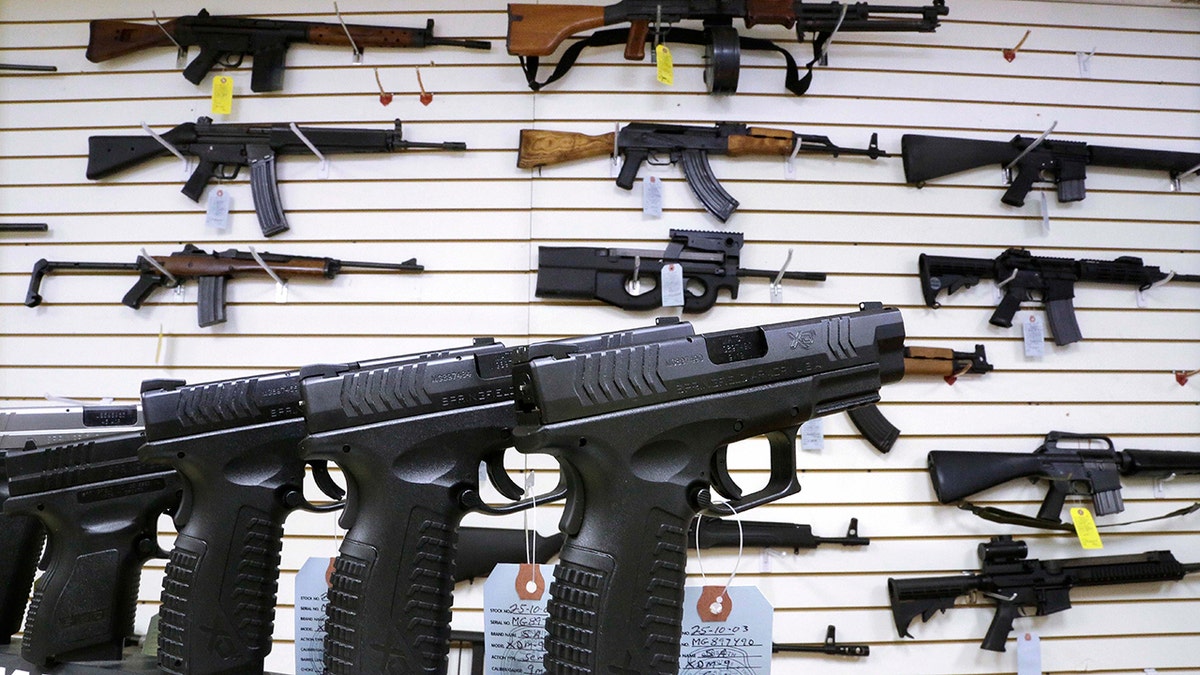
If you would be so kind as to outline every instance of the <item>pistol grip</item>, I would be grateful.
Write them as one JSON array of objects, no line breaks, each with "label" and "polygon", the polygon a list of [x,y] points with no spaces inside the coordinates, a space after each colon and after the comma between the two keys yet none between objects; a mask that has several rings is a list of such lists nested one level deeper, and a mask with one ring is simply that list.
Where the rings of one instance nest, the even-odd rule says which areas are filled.
[{"label": "pistol grip", "polygon": [[622,151],[623,157],[623,163],[615,183],[621,188],[627,190],[631,190],[641,166],[649,157],[649,152],[644,150],[630,149]]},{"label": "pistol grip", "polygon": [[982,649],[998,652],[1006,651],[1005,644],[1009,635],[1013,629],[1013,622],[1019,615],[1019,607],[1014,603],[1000,601],[997,606],[996,612],[986,632],[981,645]]},{"label": "pistol grip", "polygon": [[[445,512],[425,507],[438,498],[414,485],[432,499],[414,499],[411,492],[398,513],[391,504],[385,518],[376,518],[369,504],[356,520],[381,535],[362,537],[362,528],[348,532],[334,565],[327,614],[325,645],[325,669],[332,675],[367,675],[389,672],[436,675],[445,671],[450,639],[450,625],[458,524],[462,512]],[[447,502],[444,488],[439,501]]]},{"label": "pistol grip", "polygon": [[1011,328],[1013,319],[1020,306],[1021,298],[1027,295],[1017,289],[1010,288],[1006,293],[988,321],[992,325],[1008,328]]},{"label": "pistol grip", "polygon": [[645,59],[645,48],[649,26],[649,21],[643,20],[631,21],[624,53],[624,59],[632,61],[641,61]]},{"label": "pistol grip", "polygon": [[1034,183],[1039,178],[1039,167],[1029,162],[1023,162],[1014,167],[1015,174],[1012,182],[1003,195],[1001,201],[1005,204],[1016,207],[1020,207],[1024,205],[1026,197],[1031,190]]},{"label": "pistol grip", "polygon": [[200,51],[197,57],[187,65],[183,72],[184,77],[190,82],[198,85],[224,55],[224,53],[216,49],[201,47]]},{"label": "pistol grip", "polygon": [[[0,548],[0,601],[0,644],[8,644],[12,635],[19,631],[37,567],[38,557],[44,538],[44,531],[40,523],[33,517],[17,515],[0,515],[0,538],[5,543]],[[5,496],[1,493],[6,486],[0,484],[0,497]]]}]

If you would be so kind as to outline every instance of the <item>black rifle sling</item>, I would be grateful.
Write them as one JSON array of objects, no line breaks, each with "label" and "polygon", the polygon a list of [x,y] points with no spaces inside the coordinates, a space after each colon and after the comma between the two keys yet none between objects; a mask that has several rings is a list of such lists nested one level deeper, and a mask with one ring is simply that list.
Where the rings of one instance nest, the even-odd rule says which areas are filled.
[{"label": "black rifle sling", "polygon": [[[588,47],[600,47],[627,43],[629,28],[619,28],[595,32],[590,36],[577,41],[566,49],[550,76],[544,81],[536,81],[540,61],[538,57],[519,57],[530,89],[536,91],[564,76],[573,65],[583,50]],[[785,87],[797,96],[804,95],[811,84],[813,67],[819,59],[820,51],[831,34],[821,33],[814,40],[814,58],[806,64],[807,73],[800,78],[798,65],[790,52],[769,40],[739,36],[740,48],[744,50],[778,51],[786,60]],[[690,29],[674,28],[664,33],[674,43],[706,46],[710,40],[704,31]]]},{"label": "black rifle sling", "polygon": [[[1067,522],[1057,522],[1026,515],[995,507],[982,507],[969,502],[958,503],[959,508],[973,513],[981,518],[992,522],[1043,529],[1070,532],[1075,532],[1074,524]],[[1159,516],[1130,521],[1097,525],[1098,528],[1120,527],[1135,524],[1148,522],[1187,515],[1200,510],[1200,502],[1196,502],[1188,506]]]}]

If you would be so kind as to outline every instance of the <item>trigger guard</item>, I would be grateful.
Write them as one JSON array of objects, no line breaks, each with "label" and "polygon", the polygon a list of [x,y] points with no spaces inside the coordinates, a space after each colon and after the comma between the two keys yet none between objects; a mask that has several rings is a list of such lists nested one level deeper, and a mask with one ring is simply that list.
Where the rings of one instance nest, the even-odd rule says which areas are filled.
[{"label": "trigger guard", "polygon": [[342,503],[344,504],[343,511],[339,518],[338,525],[344,530],[349,530],[353,528],[358,517],[359,505],[359,490],[352,474],[346,471],[342,471],[346,482],[346,495]]},{"label": "trigger guard", "polygon": [[800,429],[798,425],[765,434],[770,444],[771,466],[768,484],[761,490],[723,503],[713,504],[703,511],[710,515],[723,516],[733,515],[799,492],[801,488],[796,475],[795,441]]},{"label": "trigger guard", "polygon": [[546,493],[500,505],[492,505],[482,501],[476,493],[472,494],[469,490],[465,495],[472,495],[471,507],[476,511],[491,515],[505,515],[525,510],[531,507],[549,502],[561,500],[567,495],[568,488],[560,476],[560,480],[554,489]]},{"label": "trigger guard", "polygon": [[525,491],[512,480],[503,467],[503,458],[502,453],[499,457],[495,457],[484,460],[488,479],[496,490],[504,497],[511,500],[520,500]]},{"label": "trigger guard", "polygon": [[728,446],[722,446],[713,454],[711,470],[712,475],[711,480],[712,489],[727,500],[737,500],[743,496],[743,491],[729,475],[727,465],[727,454]]}]

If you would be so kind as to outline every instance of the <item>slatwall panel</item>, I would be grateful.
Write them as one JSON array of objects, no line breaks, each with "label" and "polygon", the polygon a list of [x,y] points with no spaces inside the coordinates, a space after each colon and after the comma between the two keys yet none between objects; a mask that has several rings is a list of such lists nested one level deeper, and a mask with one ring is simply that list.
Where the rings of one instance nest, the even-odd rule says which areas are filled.
[{"label": "slatwall panel", "polygon": [[[1002,673],[1016,670],[1015,649],[999,655],[976,648],[991,614],[981,603],[912,627],[916,640],[898,640],[888,608],[885,579],[895,574],[938,575],[976,568],[975,545],[996,533],[1023,534],[1038,558],[1080,555],[1074,540],[989,524],[936,502],[923,468],[928,449],[1031,451],[1049,429],[1111,434],[1119,446],[1200,451],[1200,381],[1178,386],[1170,371],[1200,368],[1200,288],[1174,284],[1153,290],[1140,308],[1131,289],[1081,287],[1075,300],[1086,341],[1027,360],[1018,333],[987,325],[994,294],[988,284],[954,296],[937,312],[923,306],[915,273],[918,253],[992,257],[1008,246],[1026,246],[1038,254],[1108,258],[1131,253],[1163,267],[1200,274],[1200,178],[1171,193],[1164,175],[1089,169],[1087,201],[1066,205],[1050,199],[1050,229],[1043,230],[1036,192],[1023,209],[1002,206],[998,170],[982,169],[935,181],[921,190],[905,185],[899,159],[801,158],[789,179],[780,160],[716,158],[713,171],[743,205],[724,228],[698,207],[675,167],[643,168],[664,181],[665,216],[643,217],[639,193],[618,190],[603,159],[526,171],[514,168],[518,130],[529,127],[599,134],[631,120],[695,123],[734,120],[827,135],[844,146],[861,146],[877,131],[882,149],[897,153],[904,132],[1000,139],[1038,134],[1057,120],[1056,139],[1197,152],[1200,148],[1200,10],[1187,4],[950,0],[951,14],[935,34],[839,35],[805,99],[785,94],[777,58],[746,53],[738,95],[721,99],[704,95],[700,49],[676,47],[676,86],[658,86],[650,66],[623,62],[619,48],[589,50],[568,78],[534,96],[504,46],[504,2],[341,2],[348,22],[419,26],[431,16],[440,35],[494,40],[493,50],[368,51],[364,65],[353,65],[346,49],[293,47],[282,93],[251,94],[248,70],[236,71],[234,113],[217,120],[383,128],[400,117],[409,141],[465,140],[468,152],[334,157],[327,179],[308,157],[285,158],[278,171],[291,231],[264,243],[259,233],[246,180],[233,181],[232,231],[205,230],[203,209],[181,196],[179,163],[162,159],[97,183],[84,179],[87,136],[138,133],[142,121],[161,131],[209,112],[208,84],[196,88],[181,78],[167,49],[93,65],[83,58],[88,19],[169,17],[199,9],[186,3],[9,1],[0,6],[0,62],[57,64],[58,75],[0,74],[0,220],[49,222],[48,235],[0,235],[0,404],[33,404],[46,395],[133,400],[143,379],[165,377],[207,381],[330,361],[354,360],[456,345],[485,333],[510,344],[643,325],[652,318],[597,304],[533,298],[537,245],[662,246],[670,227],[745,232],[744,266],[777,268],[793,249],[792,268],[829,272],[825,284],[795,283],[772,305],[765,282],[745,281],[741,297],[692,320],[707,331],[853,310],[864,299],[901,307],[911,344],[965,348],[983,342],[996,372],[954,384],[913,378],[886,388],[884,411],[905,433],[889,456],[878,455],[839,417],[827,419],[825,449],[801,454],[803,492],[753,513],[759,519],[813,523],[817,534],[837,537],[856,516],[869,548],[745,554],[738,578],[759,585],[775,606],[775,639],[814,642],[834,623],[842,640],[871,643],[873,654],[861,662],[778,655],[774,672]],[[228,324],[203,330],[195,325],[195,290],[159,294],[136,313],[119,303],[130,277],[53,275],[44,285],[45,306],[28,310],[20,302],[36,259],[132,261],[140,248],[163,255],[185,244],[395,262],[414,256],[427,267],[423,275],[345,274],[329,282],[292,282],[287,304],[277,304],[272,283],[247,279],[230,284]],[[1072,611],[1017,623],[1043,637],[1043,668],[1055,672],[1200,672],[1198,582],[1077,590]],[[336,552],[334,517],[296,513],[287,525],[272,671],[292,670],[293,575],[307,557]],[[1105,535],[1106,555],[1167,548],[1186,561],[1200,561],[1200,528],[1193,517],[1137,525]],[[1128,480],[1126,517],[1145,517],[1183,507],[1198,497],[1195,481],[1181,477],[1156,495],[1149,480]],[[325,3],[209,0],[211,13],[334,21]],[[738,478],[749,485],[765,480],[766,443],[747,440],[730,457]],[[456,589],[455,627],[482,628],[482,583]],[[983,502],[1034,511],[1040,494],[1034,486],[1014,483],[988,492]],[[138,626],[156,611],[163,565],[155,562],[143,576]],[[711,550],[704,555],[709,574],[733,570],[736,554]],[[539,530],[552,532],[559,508],[547,507],[536,514]],[[381,108],[372,67],[397,98]],[[1001,57],[1029,29],[1031,35],[1013,63]],[[420,105],[414,65],[435,100]],[[1075,52],[1092,52],[1089,77],[1082,77]],[[759,26],[753,35],[786,39],[787,31]],[[553,467],[534,460],[546,480]]]}]

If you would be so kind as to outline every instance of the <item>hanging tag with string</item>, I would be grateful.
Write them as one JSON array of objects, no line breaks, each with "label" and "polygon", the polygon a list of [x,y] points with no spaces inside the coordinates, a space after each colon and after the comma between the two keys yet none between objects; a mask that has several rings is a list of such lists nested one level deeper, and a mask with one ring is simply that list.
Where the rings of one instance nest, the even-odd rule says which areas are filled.
[{"label": "hanging tag with string", "polygon": [[[700,571],[702,586],[685,586],[681,639],[680,672],[715,671],[760,675],[769,674],[772,650],[773,608],[756,586],[732,586],[743,555],[743,548],[739,543],[738,555],[728,579],[721,585],[708,585],[700,549],[696,547],[696,560]],[[697,521],[697,530],[702,525]]]},{"label": "hanging tag with string", "polygon": [[[485,673],[508,673],[533,672],[525,670],[532,664],[541,664],[545,651],[543,644],[547,633],[545,626],[549,596],[547,580],[553,577],[554,565],[539,565],[534,562],[533,540],[530,535],[536,532],[536,505],[527,511],[524,523],[525,539],[530,542],[526,554],[527,562],[523,564],[501,563],[496,565],[484,583]],[[533,478],[526,461],[524,498],[533,495]]]},{"label": "hanging tag with string", "polygon": [[295,666],[297,675],[320,675],[325,672],[323,661],[326,612],[333,560],[329,557],[309,557],[295,576],[295,618]]}]

